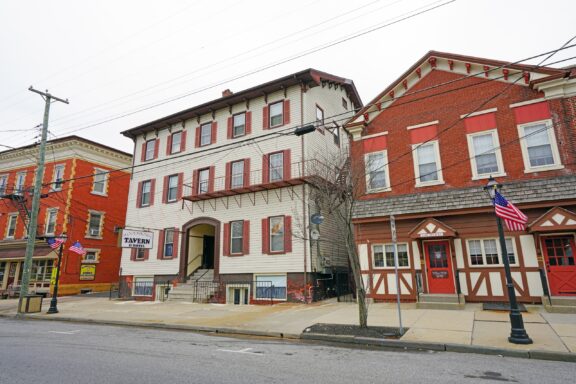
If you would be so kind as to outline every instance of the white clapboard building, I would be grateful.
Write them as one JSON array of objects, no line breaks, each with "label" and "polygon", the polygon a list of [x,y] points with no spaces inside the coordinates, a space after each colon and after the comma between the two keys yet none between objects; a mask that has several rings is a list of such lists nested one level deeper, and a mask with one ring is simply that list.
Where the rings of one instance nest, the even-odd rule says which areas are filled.
[{"label": "white clapboard building", "polygon": [[[341,126],[362,104],[352,81],[312,69],[308,69],[235,93],[225,90],[220,98],[122,132],[135,142],[133,176],[130,187],[125,231],[146,231],[153,234],[152,248],[123,248],[121,269],[123,294],[143,299],[164,299],[169,291],[168,299],[203,300],[241,304],[274,301],[308,301],[316,294],[329,294],[338,285],[346,284],[348,276],[348,260],[334,223],[328,214],[321,225],[310,224],[310,216],[319,210],[311,197],[313,188],[308,181],[315,176],[316,164],[327,159],[346,158],[348,140]],[[316,129],[304,135],[294,135],[295,129],[314,125]],[[311,229],[320,233],[320,240],[310,240],[308,235]]]}]

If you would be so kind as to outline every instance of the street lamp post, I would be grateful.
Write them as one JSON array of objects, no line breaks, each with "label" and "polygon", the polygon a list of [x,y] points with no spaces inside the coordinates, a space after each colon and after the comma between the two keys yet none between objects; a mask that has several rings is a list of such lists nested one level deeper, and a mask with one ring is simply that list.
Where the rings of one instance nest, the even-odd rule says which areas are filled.
[{"label": "street lamp post", "polygon": [[[508,338],[509,342],[517,344],[531,344],[533,341],[528,335],[524,327],[523,319],[517,303],[514,285],[511,274],[509,261],[501,218],[496,215],[499,238],[506,278],[506,283],[510,305],[510,311],[511,333]],[[484,188],[489,194],[494,204],[495,192],[500,190],[502,185],[496,182],[494,178],[490,176],[488,183]]]},{"label": "street lamp post", "polygon": [[[54,314],[59,312],[57,308],[57,299],[59,283],[59,279],[61,262],[63,252],[64,242],[60,244],[59,250],[56,269],[57,268],[56,272],[54,288],[52,297],[49,309],[48,308],[47,314]],[[59,238],[65,241],[67,237],[64,233]]]}]

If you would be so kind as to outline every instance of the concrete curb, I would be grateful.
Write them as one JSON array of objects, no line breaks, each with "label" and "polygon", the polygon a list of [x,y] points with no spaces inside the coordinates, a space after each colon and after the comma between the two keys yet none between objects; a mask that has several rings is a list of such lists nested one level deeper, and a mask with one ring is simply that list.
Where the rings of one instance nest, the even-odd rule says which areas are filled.
[{"label": "concrete curb", "polygon": [[[296,334],[250,330],[236,328],[196,326],[192,325],[112,320],[87,319],[68,317],[52,317],[34,314],[23,315],[23,319],[32,320],[41,320],[106,325],[139,327],[144,328],[175,330],[236,336],[250,336],[335,343],[345,345],[367,346],[388,349],[414,350],[425,351],[440,351],[460,353],[469,353],[500,356],[576,363],[576,353],[557,352],[538,350],[519,350],[482,346],[459,344],[423,342],[417,342],[401,340],[360,337],[349,335],[330,335],[315,333],[308,333]],[[0,318],[9,318],[16,319],[18,315],[10,313],[0,313]]]}]

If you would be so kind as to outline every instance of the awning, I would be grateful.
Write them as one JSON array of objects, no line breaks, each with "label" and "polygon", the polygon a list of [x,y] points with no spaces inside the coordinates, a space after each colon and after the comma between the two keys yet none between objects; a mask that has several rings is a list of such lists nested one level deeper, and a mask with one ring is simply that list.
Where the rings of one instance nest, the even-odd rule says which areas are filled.
[{"label": "awning", "polygon": [[[13,260],[24,260],[25,256],[26,246],[20,246],[16,247],[12,246],[4,246],[6,247],[0,245],[0,260],[12,259]],[[47,258],[45,257],[56,258],[58,254],[52,250],[49,246],[45,245],[40,246],[36,245],[34,249],[33,258],[41,258],[39,257]]]}]

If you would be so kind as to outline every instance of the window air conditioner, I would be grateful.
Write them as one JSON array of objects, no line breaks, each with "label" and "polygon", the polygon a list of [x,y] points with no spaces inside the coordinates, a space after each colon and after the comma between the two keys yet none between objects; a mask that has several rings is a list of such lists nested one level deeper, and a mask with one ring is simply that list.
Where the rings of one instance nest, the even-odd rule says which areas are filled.
[{"label": "window air conditioner", "polygon": [[100,234],[100,230],[98,229],[91,228],[90,231],[90,235],[93,236],[99,236]]}]

